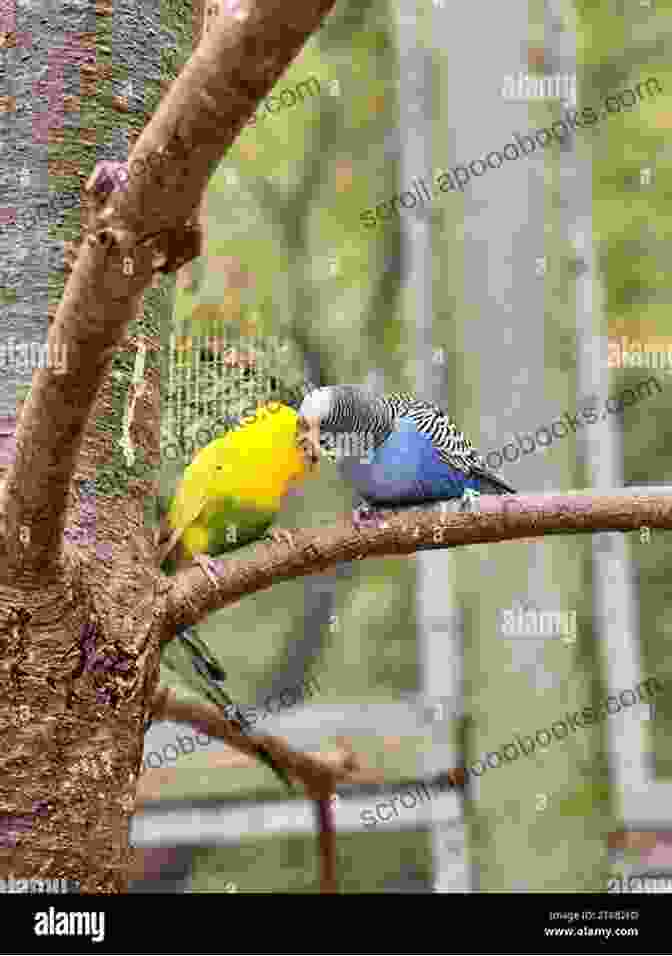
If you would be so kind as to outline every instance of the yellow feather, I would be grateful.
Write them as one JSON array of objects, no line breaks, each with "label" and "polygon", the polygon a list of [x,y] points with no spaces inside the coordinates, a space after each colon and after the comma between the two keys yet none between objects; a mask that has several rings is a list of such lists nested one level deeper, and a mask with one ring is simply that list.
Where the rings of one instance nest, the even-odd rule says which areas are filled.
[{"label": "yellow feather", "polygon": [[185,471],[170,508],[169,523],[174,530],[189,531],[184,541],[190,551],[206,551],[208,539],[208,516],[218,510],[218,503],[263,512],[275,512],[279,510],[284,496],[293,482],[305,478],[307,469],[305,458],[297,444],[298,414],[292,409],[279,403],[268,403],[249,418],[242,421],[240,427],[214,440],[199,452]]}]

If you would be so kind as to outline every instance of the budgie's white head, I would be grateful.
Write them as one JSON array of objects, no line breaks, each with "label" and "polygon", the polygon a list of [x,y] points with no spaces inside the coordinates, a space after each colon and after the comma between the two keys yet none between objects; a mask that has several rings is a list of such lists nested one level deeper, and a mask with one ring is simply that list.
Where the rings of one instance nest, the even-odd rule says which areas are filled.
[{"label": "budgie's white head", "polygon": [[299,415],[309,436],[310,445],[316,451],[335,461],[341,458],[358,457],[368,462],[369,454],[373,451],[375,435],[387,424],[381,416],[381,403],[385,400],[378,397],[367,387],[356,385],[339,385],[314,389],[304,399],[299,410]]},{"label": "budgie's white head", "polygon": [[329,387],[321,387],[313,390],[305,396],[298,411],[298,432],[300,443],[307,455],[319,460],[320,454],[326,454],[329,458],[325,441],[325,436],[320,429],[330,416],[333,406],[333,389]]},{"label": "budgie's white head", "polygon": [[322,387],[313,390],[305,396],[299,409],[299,415],[309,420],[316,420],[321,423],[327,420],[332,409],[333,403],[333,387]]},{"label": "budgie's white head", "polygon": [[368,431],[386,423],[380,414],[386,401],[366,386],[346,384],[313,389],[304,399],[298,413],[308,420],[318,422],[321,429],[335,433],[347,431]]}]

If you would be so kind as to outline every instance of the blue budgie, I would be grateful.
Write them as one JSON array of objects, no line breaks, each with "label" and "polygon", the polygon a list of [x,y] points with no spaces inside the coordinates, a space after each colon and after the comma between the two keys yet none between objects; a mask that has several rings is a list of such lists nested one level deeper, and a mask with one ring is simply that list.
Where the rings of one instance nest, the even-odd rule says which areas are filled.
[{"label": "blue budgie", "polygon": [[481,494],[516,494],[515,490],[492,470],[446,413],[432,403],[417,399],[409,393],[397,393],[381,396],[362,386],[344,385],[318,388],[306,395],[298,412],[307,422],[307,439],[316,454],[331,450],[331,457],[351,459],[343,469],[363,501],[353,515],[356,524],[376,517],[372,506],[416,505],[438,500],[459,499],[461,509],[470,508],[472,502]]}]

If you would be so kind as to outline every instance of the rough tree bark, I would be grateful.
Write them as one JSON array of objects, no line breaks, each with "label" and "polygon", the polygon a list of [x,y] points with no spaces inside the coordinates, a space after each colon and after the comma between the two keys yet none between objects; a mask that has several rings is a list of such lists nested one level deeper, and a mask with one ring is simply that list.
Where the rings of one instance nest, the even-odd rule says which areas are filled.
[{"label": "rough tree bark", "polygon": [[[132,342],[139,354],[129,400],[125,452],[130,472],[126,495],[114,497],[97,488],[95,503],[96,533],[93,544],[72,544],[65,532],[90,517],[91,501],[76,492],[72,476],[93,480],[116,455],[115,435],[99,426],[110,419],[113,405],[111,361],[124,342],[127,328],[141,313],[143,293],[158,266],[170,271],[199,252],[186,223],[198,205],[210,175],[255,108],[333,6],[334,0],[299,0],[289,9],[277,0],[228,0],[210,19],[202,41],[139,138],[129,158],[130,178],[125,189],[106,194],[92,178],[89,228],[48,335],[48,346],[66,346],[67,370],[42,369],[36,372],[17,426],[15,458],[6,475],[1,494],[3,536],[0,545],[0,734],[3,741],[0,782],[0,869],[20,874],[67,877],[79,881],[82,892],[124,892],[129,868],[128,825],[134,806],[144,730],[159,676],[160,630],[149,601],[138,607],[140,594],[158,595],[169,585],[158,571],[149,529],[144,526],[144,501],[156,494],[159,459],[159,337],[149,334]],[[130,467],[140,459],[146,466],[138,477]]]}]

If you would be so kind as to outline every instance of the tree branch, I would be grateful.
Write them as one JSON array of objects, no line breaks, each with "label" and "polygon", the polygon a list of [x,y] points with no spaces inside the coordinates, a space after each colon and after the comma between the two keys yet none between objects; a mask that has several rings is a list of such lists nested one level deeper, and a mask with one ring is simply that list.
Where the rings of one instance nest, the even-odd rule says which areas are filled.
[{"label": "tree branch", "polygon": [[[294,0],[289,7],[284,0],[223,0],[219,15],[209,20],[201,42],[134,146],[128,166],[131,175],[125,188],[102,185],[96,171],[86,186],[91,199],[88,233],[48,333],[48,347],[61,347],[67,359],[66,370],[41,369],[35,376],[17,428],[15,459],[9,470],[1,504],[5,515],[7,560],[12,569],[43,574],[58,567],[70,484],[83,436],[96,397],[115,351],[120,347],[128,324],[135,318],[156,265],[156,253],[176,245],[215,168],[259,102],[265,96],[332,7],[336,0]],[[188,253],[192,259],[198,252],[194,246]]]},{"label": "tree branch", "polygon": [[438,513],[437,506],[417,507],[380,511],[380,521],[370,527],[356,528],[349,517],[328,528],[291,530],[296,547],[259,543],[250,557],[212,560],[209,567],[219,576],[215,586],[197,565],[182,571],[166,583],[162,602],[157,612],[162,642],[170,640],[179,629],[196,624],[212,612],[221,609],[245,596],[269,588],[275,583],[321,572],[340,563],[370,557],[410,555],[418,551],[433,550],[559,534],[572,534],[638,530],[643,527],[672,530],[672,495],[624,494],[619,488],[611,494],[596,495],[589,492],[544,495],[482,496],[479,500],[480,513]]},{"label": "tree branch", "polygon": [[[360,755],[354,754],[349,741],[344,743],[342,737],[337,750],[325,751],[307,751],[306,755],[320,763],[327,765],[339,774],[338,784],[351,785],[382,784],[386,782],[384,772],[362,765]],[[166,785],[175,781],[179,773],[175,767],[161,768],[149,767],[139,778],[136,796],[136,810],[146,803],[160,799],[162,790]],[[207,770],[251,769],[259,766],[259,760],[241,752],[231,745],[208,755]],[[352,758],[356,761],[355,769],[349,769]]]},{"label": "tree branch", "polygon": [[156,692],[152,706],[152,712],[156,720],[170,720],[189,724],[213,737],[225,740],[231,747],[258,763],[258,747],[263,746],[279,766],[302,783],[311,799],[330,798],[339,782],[362,782],[363,767],[361,761],[343,740],[339,751],[330,755],[312,755],[293,750],[284,739],[270,735],[242,733],[236,724],[226,719],[215,706],[197,701],[179,699],[173,690],[164,687]]},{"label": "tree branch", "polygon": [[[380,782],[380,773],[367,771],[345,738],[339,738],[339,750],[329,754],[309,754],[292,750],[284,739],[269,735],[243,734],[236,725],[226,719],[212,705],[178,699],[174,691],[163,687],[156,692],[152,702],[152,715],[157,719],[172,719],[178,722],[188,723],[211,736],[226,740],[235,749],[249,758],[242,764],[227,754],[215,756],[227,766],[257,764],[257,748],[262,745],[277,764],[291,776],[301,781],[315,805],[315,813],[318,830],[318,850],[320,861],[320,885],[322,893],[338,893],[336,869],[336,832],[333,816],[332,798],[337,783]],[[153,780],[138,784],[136,808],[147,800],[152,792]],[[163,771],[156,770],[149,773],[159,774]]]}]

